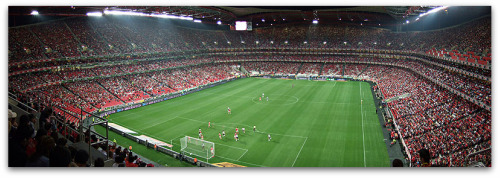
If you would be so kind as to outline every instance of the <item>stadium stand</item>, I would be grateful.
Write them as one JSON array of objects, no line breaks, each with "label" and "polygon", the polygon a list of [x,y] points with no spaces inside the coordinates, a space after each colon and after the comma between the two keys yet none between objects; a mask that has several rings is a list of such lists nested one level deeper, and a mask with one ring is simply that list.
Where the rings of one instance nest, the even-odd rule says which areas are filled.
[{"label": "stadium stand", "polygon": [[[465,166],[472,162],[480,161],[491,167],[491,154],[467,155],[491,147],[491,112],[410,70],[414,69],[433,79],[491,107],[491,81],[474,78],[471,74],[491,78],[491,70],[484,67],[491,63],[491,20],[486,18],[454,27],[428,32],[391,33],[385,30],[355,26],[324,26],[311,28],[298,26],[257,29],[253,35],[231,32],[198,30],[171,26],[167,28],[147,20],[131,24],[110,19],[94,21],[83,18],[73,18],[40,24],[9,28],[9,74],[13,72],[26,71],[25,73],[9,75],[9,91],[17,95],[20,101],[54,107],[55,117],[77,128],[81,117],[89,116],[82,111],[91,112],[109,107],[135,102],[200,86],[230,78],[241,74],[234,66],[241,65],[246,71],[266,75],[283,75],[298,74],[340,76],[350,76],[374,81],[385,99],[409,93],[410,97],[387,103],[409,152],[412,164],[419,166],[418,150],[425,148],[430,149],[433,166]],[[293,49],[298,50],[315,48],[352,49],[354,54],[363,49],[374,50],[406,50],[426,61],[395,57],[368,57],[357,54],[349,55],[314,55],[294,54],[272,55],[260,52],[259,48]],[[145,166],[132,154],[118,149],[114,151],[118,161],[117,166],[123,163],[127,167]],[[195,53],[179,57],[171,53],[188,50],[204,50],[207,54],[201,55]],[[232,48],[248,48],[258,51],[253,54],[236,55]],[[430,63],[429,61],[449,67],[458,68],[472,74],[458,73]],[[62,132],[59,124],[58,131],[65,136],[69,135],[73,141],[78,139],[75,133]],[[444,57],[470,62],[465,64],[440,59],[435,57]],[[15,131],[14,138],[24,137],[23,133]],[[222,55],[209,53],[210,50],[221,50]],[[51,70],[29,71],[48,67],[57,67]],[[21,146],[16,142],[9,142],[9,147]],[[33,62],[29,64],[10,65],[17,62]],[[54,59],[57,61],[41,62],[36,60]],[[26,157],[20,153],[16,157]],[[392,138],[396,132],[392,129]],[[136,53],[149,53],[140,55]]]}]

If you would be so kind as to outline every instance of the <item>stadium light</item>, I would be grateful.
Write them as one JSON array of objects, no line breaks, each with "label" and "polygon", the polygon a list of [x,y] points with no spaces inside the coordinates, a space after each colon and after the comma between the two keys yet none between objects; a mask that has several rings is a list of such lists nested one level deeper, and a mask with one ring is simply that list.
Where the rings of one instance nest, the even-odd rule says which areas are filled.
[{"label": "stadium light", "polygon": [[307,44],[307,41],[304,41],[304,44]]},{"label": "stadium light", "polygon": [[313,20],[312,23],[314,24],[318,24],[318,20]]},{"label": "stadium light", "polygon": [[151,14],[150,17],[162,18],[166,18],[177,19],[178,17],[178,16],[167,14]]},{"label": "stadium light", "polygon": [[35,10],[34,9],[31,13],[31,15],[39,15],[39,12]]},{"label": "stadium light", "polygon": [[441,7],[435,8],[427,12],[427,14],[434,13],[445,9],[449,6],[443,6]]},{"label": "stadium light", "polygon": [[270,41],[271,44],[274,44],[274,41]]},{"label": "stadium light", "polygon": [[220,25],[223,23],[221,21],[217,21],[217,24]]},{"label": "stadium light", "polygon": [[185,16],[180,16],[179,19],[184,20],[194,20],[193,17]]},{"label": "stadium light", "polygon": [[201,23],[203,22],[199,19],[194,19],[193,22],[200,23]]},{"label": "stadium light", "polygon": [[89,12],[85,14],[88,16],[94,16],[99,17],[103,15],[103,13],[101,12]]},{"label": "stadium light", "polygon": [[328,43],[325,41],[322,43],[325,45]]},{"label": "stadium light", "polygon": [[109,15],[122,15],[139,16],[151,16],[151,15],[140,12],[130,11],[122,11],[108,10],[104,10],[104,14]]},{"label": "stadium light", "polygon": [[406,22],[408,25],[410,21],[408,20],[406,20]]},{"label": "stadium light", "polygon": [[422,17],[426,15],[440,11],[445,9],[449,7],[450,6],[440,6],[442,7],[438,7],[424,13],[419,15],[419,17]]}]

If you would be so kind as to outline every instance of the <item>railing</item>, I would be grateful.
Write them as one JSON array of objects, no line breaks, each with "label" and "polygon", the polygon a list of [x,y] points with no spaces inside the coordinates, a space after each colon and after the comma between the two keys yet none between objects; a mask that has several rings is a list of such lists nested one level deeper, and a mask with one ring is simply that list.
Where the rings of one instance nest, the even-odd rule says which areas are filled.
[{"label": "railing", "polygon": [[18,103],[19,105],[20,103],[22,107],[19,107],[19,108],[28,113],[30,113],[35,112],[33,113],[40,112],[36,110],[22,102],[18,100],[17,99],[10,96],[10,92],[8,98]]},{"label": "railing", "polygon": [[491,146],[490,148],[484,149],[470,154],[466,156],[465,160],[466,160],[469,165],[470,163],[468,161],[470,157],[483,153],[489,151],[491,152]]}]

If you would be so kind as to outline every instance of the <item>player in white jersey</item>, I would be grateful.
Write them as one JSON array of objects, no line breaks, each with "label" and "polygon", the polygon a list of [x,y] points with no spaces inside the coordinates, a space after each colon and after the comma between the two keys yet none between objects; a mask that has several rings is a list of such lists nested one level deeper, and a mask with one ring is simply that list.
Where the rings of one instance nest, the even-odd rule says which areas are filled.
[{"label": "player in white jersey", "polygon": [[268,141],[272,140],[271,139],[271,135],[269,133],[268,135]]},{"label": "player in white jersey", "polygon": [[245,133],[245,128],[242,128],[243,133]]}]

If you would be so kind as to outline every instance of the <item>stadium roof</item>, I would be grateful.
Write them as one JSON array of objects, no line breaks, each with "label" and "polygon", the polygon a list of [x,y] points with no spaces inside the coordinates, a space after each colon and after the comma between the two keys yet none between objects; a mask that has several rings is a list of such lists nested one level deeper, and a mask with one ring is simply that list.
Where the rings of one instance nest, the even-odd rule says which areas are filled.
[{"label": "stadium roof", "polygon": [[[254,28],[265,27],[283,24],[309,24],[314,20],[318,20],[322,24],[336,24],[340,23],[361,24],[367,26],[381,27],[388,28],[401,25],[402,23],[414,21],[419,16],[441,6],[28,6],[9,6],[9,16],[18,16],[29,15],[33,10],[37,10],[40,15],[49,16],[86,16],[86,13],[91,12],[117,11],[126,12],[133,12],[149,14],[165,14],[179,16],[183,16],[201,20],[205,23],[210,23],[215,24],[219,21],[224,24],[233,24],[238,20],[252,22]],[[491,10],[485,13],[491,14]],[[482,6],[474,6],[479,8]],[[460,13],[464,13],[463,9]]]}]

